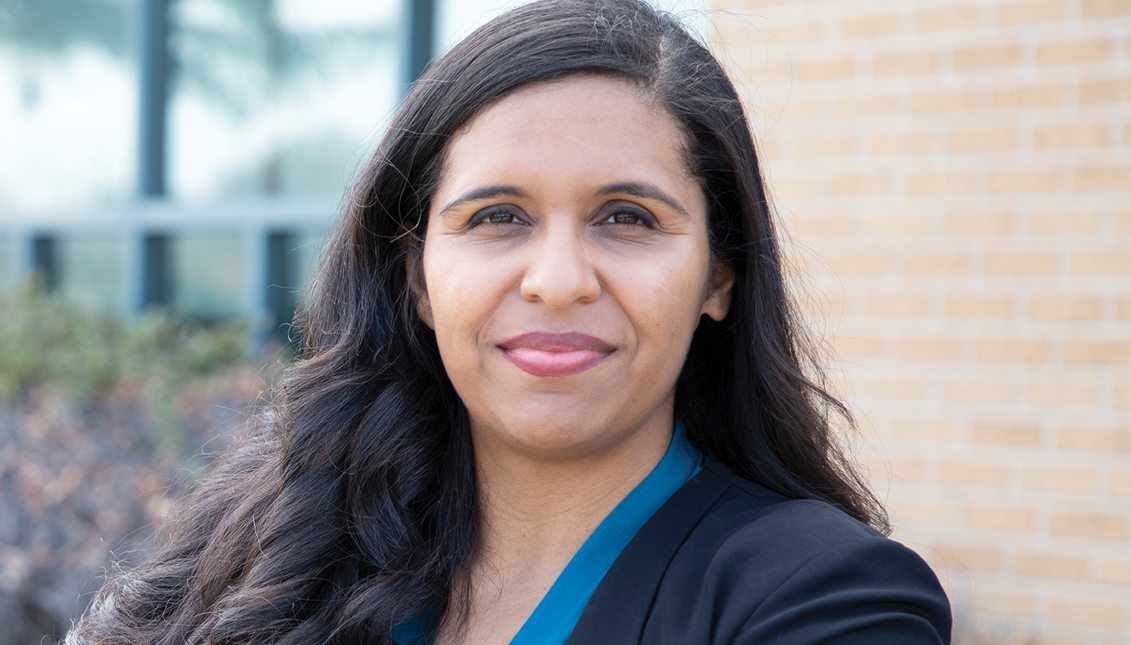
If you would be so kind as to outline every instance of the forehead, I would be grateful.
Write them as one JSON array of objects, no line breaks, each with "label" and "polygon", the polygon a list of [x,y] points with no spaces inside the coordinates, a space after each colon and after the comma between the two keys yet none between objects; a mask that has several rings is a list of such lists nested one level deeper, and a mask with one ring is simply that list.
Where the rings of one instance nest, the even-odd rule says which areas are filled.
[{"label": "forehead", "polygon": [[476,115],[456,132],[449,146],[441,184],[462,178],[472,181],[494,179],[499,172],[549,173],[589,171],[629,175],[679,175],[689,179],[686,169],[684,135],[677,120],[635,85],[625,80],[607,76],[581,75],[558,81],[535,84],[513,92]]}]

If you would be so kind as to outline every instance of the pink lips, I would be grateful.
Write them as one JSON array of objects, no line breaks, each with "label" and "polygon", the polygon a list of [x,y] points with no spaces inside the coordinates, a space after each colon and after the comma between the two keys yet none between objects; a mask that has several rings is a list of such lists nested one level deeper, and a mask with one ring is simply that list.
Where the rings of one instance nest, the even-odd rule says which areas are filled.
[{"label": "pink lips", "polygon": [[550,377],[566,376],[582,372],[596,366],[611,354],[616,348],[598,338],[580,333],[555,334],[543,332],[532,332],[509,339],[499,345],[505,357],[521,369],[535,376]]}]

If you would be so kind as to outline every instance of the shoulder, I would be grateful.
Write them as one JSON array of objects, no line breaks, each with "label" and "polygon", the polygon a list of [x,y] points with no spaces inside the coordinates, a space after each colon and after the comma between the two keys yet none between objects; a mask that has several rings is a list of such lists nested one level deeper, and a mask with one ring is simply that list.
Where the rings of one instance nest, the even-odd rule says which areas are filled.
[{"label": "shoulder", "polygon": [[672,616],[682,615],[688,619],[669,621],[668,629],[685,630],[686,642],[707,642],[691,634],[706,628],[716,643],[848,643],[861,642],[949,643],[950,619],[949,604],[934,573],[916,553],[826,503],[810,500],[792,500],[735,476],[718,464],[708,463],[706,476],[724,479],[729,486],[686,539],[669,566],[657,598],[657,606],[666,605]]}]

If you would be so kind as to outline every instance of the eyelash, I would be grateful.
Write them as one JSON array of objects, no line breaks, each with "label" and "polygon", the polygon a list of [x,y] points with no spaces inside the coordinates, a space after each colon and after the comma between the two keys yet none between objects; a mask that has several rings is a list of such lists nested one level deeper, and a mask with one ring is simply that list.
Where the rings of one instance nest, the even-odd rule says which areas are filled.
[{"label": "eyelash", "polygon": [[[528,223],[523,221],[521,217],[510,209],[498,207],[489,207],[478,212],[473,216],[469,223],[469,228],[482,224],[496,224],[500,225],[517,224],[525,225]],[[509,217],[513,221],[489,221],[495,216]]]},{"label": "eyelash", "polygon": [[[654,228],[656,224],[655,219],[649,214],[639,209],[619,206],[608,212],[607,216],[600,220],[600,224],[607,224],[617,226],[637,226],[642,225],[649,229]],[[631,224],[616,221],[617,218],[622,216],[635,217],[639,222]]]},{"label": "eyelash", "polygon": [[[655,219],[645,211],[620,205],[614,207],[610,210],[605,210],[601,213],[597,222],[600,225],[609,225],[621,227],[629,227],[642,226],[652,230],[656,225]],[[468,223],[468,227],[472,228],[482,224],[508,225],[517,224],[525,226],[529,224],[521,215],[506,207],[492,206],[477,212]],[[636,219],[637,223],[628,223],[616,221],[621,217],[631,217]],[[509,218],[510,221],[491,221],[497,216],[501,218]]]}]

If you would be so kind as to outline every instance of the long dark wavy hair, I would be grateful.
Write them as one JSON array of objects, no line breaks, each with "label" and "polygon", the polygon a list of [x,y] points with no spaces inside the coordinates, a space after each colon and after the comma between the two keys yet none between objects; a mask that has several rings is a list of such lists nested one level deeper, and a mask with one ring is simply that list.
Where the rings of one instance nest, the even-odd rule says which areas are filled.
[{"label": "long dark wavy hair", "polygon": [[687,138],[687,162],[706,194],[712,257],[732,267],[735,280],[730,314],[721,323],[702,318],[677,385],[676,410],[691,443],[743,477],[792,498],[818,499],[886,532],[885,513],[840,450],[829,417],[851,420],[845,408],[813,378],[813,355],[799,328],[783,277],[781,252],[742,103],[718,61],[672,17],[639,0],[541,0],[510,11],[478,29],[443,57],[415,84],[357,183],[325,253],[311,296],[298,321],[305,350],[280,387],[255,439],[228,456],[184,505],[162,547],[146,564],[113,573],[67,641],[106,644],[253,644],[389,643],[392,628],[427,611],[459,620],[478,543],[478,512],[474,462],[467,413],[443,370],[433,333],[417,316],[409,278],[450,137],[469,118],[518,88],[580,74],[609,75],[632,83],[677,118]]}]

